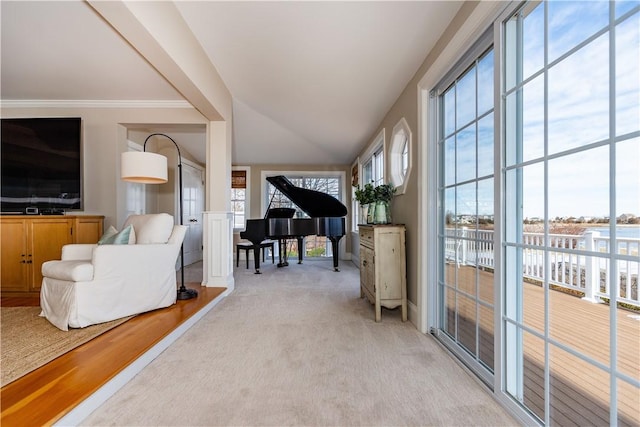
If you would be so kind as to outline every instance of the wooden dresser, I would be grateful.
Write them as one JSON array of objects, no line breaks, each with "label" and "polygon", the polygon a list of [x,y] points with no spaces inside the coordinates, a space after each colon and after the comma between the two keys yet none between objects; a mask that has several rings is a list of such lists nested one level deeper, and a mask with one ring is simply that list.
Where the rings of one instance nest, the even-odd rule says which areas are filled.
[{"label": "wooden dresser", "polygon": [[40,290],[42,280],[41,267],[44,262],[61,258],[62,245],[74,243],[97,243],[103,232],[103,216],[79,215],[75,216],[69,215],[7,215],[0,217],[0,289],[3,295],[37,295]]},{"label": "wooden dresser", "polygon": [[359,226],[360,248],[360,271],[361,297],[366,296],[371,303],[375,305],[375,322],[381,322],[381,307],[394,308],[401,306],[402,314],[402,321],[407,321],[406,274],[405,237],[405,225],[364,225]]}]

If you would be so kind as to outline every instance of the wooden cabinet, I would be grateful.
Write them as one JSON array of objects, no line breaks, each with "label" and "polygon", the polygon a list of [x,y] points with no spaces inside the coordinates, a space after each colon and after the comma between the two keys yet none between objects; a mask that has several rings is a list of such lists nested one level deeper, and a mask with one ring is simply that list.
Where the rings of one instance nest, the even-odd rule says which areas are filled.
[{"label": "wooden cabinet", "polygon": [[367,297],[370,302],[375,305],[375,322],[381,322],[381,307],[394,308],[401,306],[402,314],[402,321],[407,321],[406,278],[405,233],[405,225],[359,225],[360,247],[360,269],[361,297]]},{"label": "wooden cabinet", "polygon": [[39,292],[42,280],[41,267],[44,262],[50,260],[60,259],[62,246],[72,243],[96,243],[103,233],[103,216],[2,216],[0,220],[0,249],[1,253],[0,276],[0,288],[3,294],[16,293],[35,293]]}]

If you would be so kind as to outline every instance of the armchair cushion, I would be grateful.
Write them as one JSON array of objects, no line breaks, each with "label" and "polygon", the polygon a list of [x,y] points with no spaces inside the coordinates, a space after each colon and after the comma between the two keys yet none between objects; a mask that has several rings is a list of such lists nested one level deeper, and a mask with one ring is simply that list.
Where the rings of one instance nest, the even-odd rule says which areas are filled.
[{"label": "armchair cushion", "polygon": [[131,225],[135,231],[136,240],[136,244],[166,244],[168,241],[173,229],[174,221],[173,216],[165,213],[160,214],[132,215],[125,221],[124,227]]}]

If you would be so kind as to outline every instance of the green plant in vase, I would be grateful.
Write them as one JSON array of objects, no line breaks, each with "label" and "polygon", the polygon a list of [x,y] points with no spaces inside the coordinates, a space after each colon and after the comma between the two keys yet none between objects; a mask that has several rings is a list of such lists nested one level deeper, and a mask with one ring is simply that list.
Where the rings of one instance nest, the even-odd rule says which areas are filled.
[{"label": "green plant in vase", "polygon": [[375,190],[372,183],[366,183],[363,189],[358,185],[355,191],[355,197],[361,208],[361,216],[362,220],[368,223],[373,223],[373,210],[375,206]]},{"label": "green plant in vase", "polygon": [[390,203],[396,191],[396,187],[390,183],[389,184],[385,184],[375,187],[374,191],[375,195],[375,206],[374,223],[379,224],[384,224],[391,223],[391,214]]}]

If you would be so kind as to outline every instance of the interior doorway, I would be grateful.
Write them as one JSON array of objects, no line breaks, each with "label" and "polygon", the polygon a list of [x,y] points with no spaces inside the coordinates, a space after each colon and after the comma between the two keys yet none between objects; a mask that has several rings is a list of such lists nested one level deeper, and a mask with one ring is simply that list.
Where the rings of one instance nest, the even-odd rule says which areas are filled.
[{"label": "interior doorway", "polygon": [[186,266],[202,260],[203,256],[203,226],[202,226],[204,206],[204,170],[194,163],[183,161],[183,224],[188,227],[184,242],[184,262]]}]

